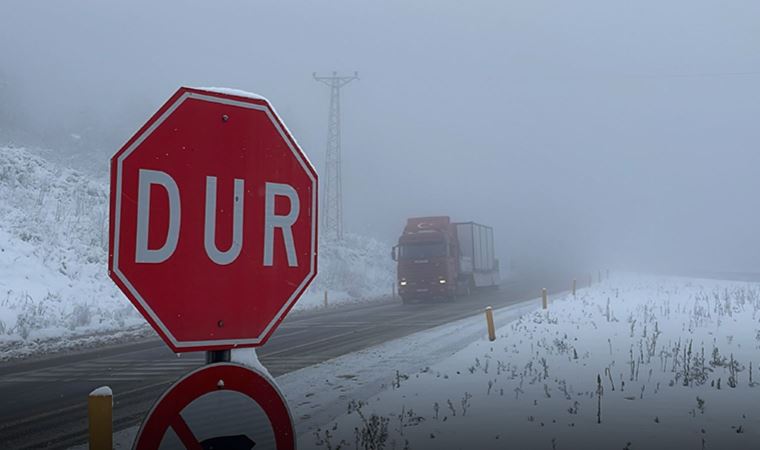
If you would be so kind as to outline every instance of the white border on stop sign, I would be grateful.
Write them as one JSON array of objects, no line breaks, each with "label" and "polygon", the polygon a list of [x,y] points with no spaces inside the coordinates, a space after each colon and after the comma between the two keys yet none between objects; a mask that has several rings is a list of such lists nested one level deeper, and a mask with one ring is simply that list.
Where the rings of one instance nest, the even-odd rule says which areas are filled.
[{"label": "white border on stop sign", "polygon": [[[276,113],[268,100],[262,98],[272,109],[259,105],[232,99],[224,98],[192,92],[186,92],[137,138],[117,160],[114,241],[113,272],[115,273],[176,348],[199,347],[213,345],[250,345],[260,343],[295,300],[306,284],[314,275],[314,257],[316,250],[316,189],[312,189],[311,216],[312,221],[311,230],[310,255],[309,262],[310,266],[309,273],[258,337],[251,339],[212,340],[178,342],[127,278],[119,269],[119,244],[121,209],[122,179],[122,165],[124,160],[149,136],[186,100],[190,98],[261,111],[265,113],[311,181],[316,186],[316,181],[303,159],[300,152],[294,149],[289,134],[284,133],[279,120],[275,119]],[[218,93],[227,94],[216,88],[207,91]]]}]

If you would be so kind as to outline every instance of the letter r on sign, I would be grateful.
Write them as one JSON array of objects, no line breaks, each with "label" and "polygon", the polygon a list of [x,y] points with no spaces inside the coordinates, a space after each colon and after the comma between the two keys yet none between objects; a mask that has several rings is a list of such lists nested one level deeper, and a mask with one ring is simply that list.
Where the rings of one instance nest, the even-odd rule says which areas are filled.
[{"label": "letter r on sign", "polygon": [[[274,232],[275,228],[281,228],[287,257],[288,266],[297,268],[298,264],[293,237],[292,228],[298,217],[300,209],[299,199],[296,191],[292,186],[285,184],[267,182],[265,185],[265,213],[263,266],[273,266],[274,244]],[[287,197],[290,203],[290,211],[285,215],[276,215],[275,210],[275,202],[277,196]]]}]

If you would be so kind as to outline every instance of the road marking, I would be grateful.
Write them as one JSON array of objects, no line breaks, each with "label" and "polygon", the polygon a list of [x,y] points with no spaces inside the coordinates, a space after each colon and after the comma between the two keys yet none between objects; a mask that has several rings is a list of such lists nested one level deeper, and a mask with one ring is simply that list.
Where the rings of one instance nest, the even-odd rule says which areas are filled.
[{"label": "road marking", "polygon": [[0,384],[7,383],[32,382],[73,381],[138,381],[146,378],[173,377],[179,372],[202,365],[204,361],[200,359],[188,359],[180,361],[151,360],[147,361],[134,360],[108,361],[88,361],[61,366],[16,373],[0,376]]}]

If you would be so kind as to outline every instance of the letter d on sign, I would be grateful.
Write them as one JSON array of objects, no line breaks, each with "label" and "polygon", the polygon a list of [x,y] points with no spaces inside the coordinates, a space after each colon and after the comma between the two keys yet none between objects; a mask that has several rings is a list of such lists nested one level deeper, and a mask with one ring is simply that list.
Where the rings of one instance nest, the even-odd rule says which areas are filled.
[{"label": "letter d on sign", "polygon": [[[297,267],[298,263],[295,248],[292,231],[292,226],[298,218],[300,207],[299,199],[296,191],[292,186],[285,184],[267,182],[265,185],[265,212],[264,243],[263,266],[273,266],[274,240],[274,228],[281,228],[285,246],[288,264],[291,267]],[[275,204],[276,196],[283,196],[288,198],[290,203],[290,210],[287,215],[281,216],[275,214]]]},{"label": "letter d on sign", "polygon": [[[143,169],[139,169],[137,212],[136,249],[135,262],[140,263],[160,263],[166,261],[175,251],[179,237],[180,221],[180,196],[176,182],[166,172]],[[150,192],[153,184],[162,186],[167,191],[169,202],[169,225],[165,243],[158,249],[148,249],[148,237],[150,217]]]}]

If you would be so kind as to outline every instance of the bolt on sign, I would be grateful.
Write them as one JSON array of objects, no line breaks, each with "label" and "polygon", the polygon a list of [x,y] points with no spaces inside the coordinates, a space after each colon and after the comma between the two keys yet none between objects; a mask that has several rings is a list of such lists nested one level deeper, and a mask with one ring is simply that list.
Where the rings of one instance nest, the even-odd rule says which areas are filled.
[{"label": "bolt on sign", "polygon": [[225,349],[263,345],[317,274],[317,173],[267,99],[238,90],[180,88],[111,159],[111,183],[109,275],[174,352]]}]

